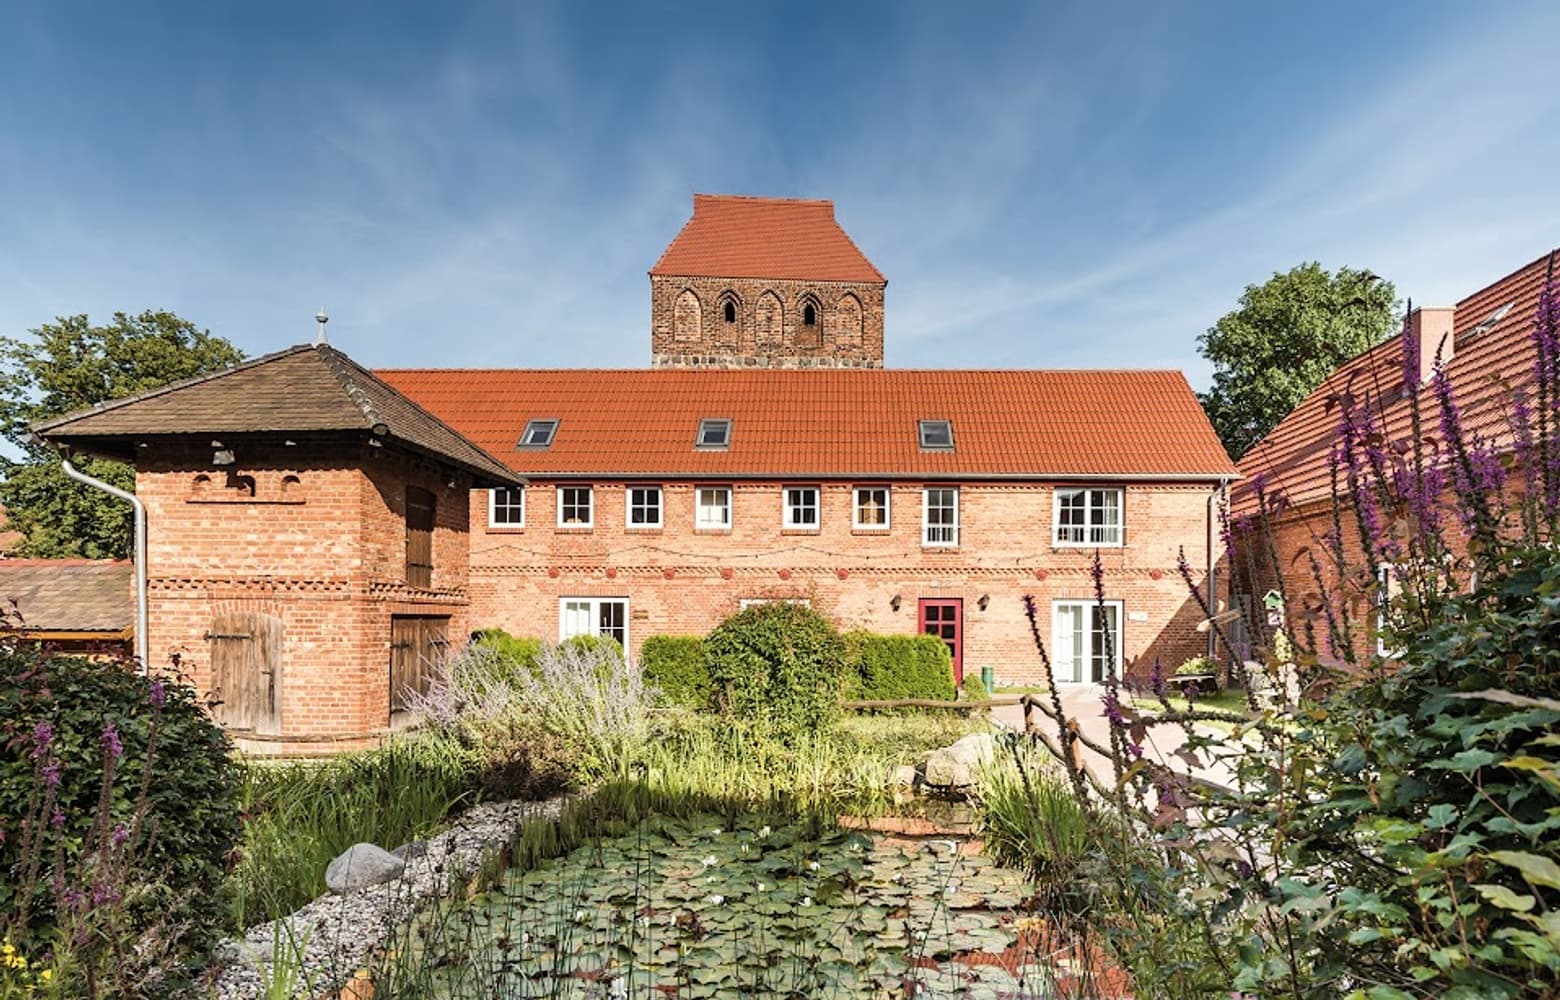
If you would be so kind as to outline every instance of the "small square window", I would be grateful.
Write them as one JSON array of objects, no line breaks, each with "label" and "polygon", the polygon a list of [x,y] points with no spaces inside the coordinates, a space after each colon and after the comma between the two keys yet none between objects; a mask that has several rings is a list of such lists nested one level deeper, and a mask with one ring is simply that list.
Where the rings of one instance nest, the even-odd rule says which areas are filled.
[{"label": "small square window", "polygon": [[490,490],[489,527],[524,527],[524,489],[500,487]]},{"label": "small square window", "polygon": [[518,446],[524,448],[544,448],[549,447],[554,437],[559,424],[558,419],[533,419],[528,422],[522,435]]},{"label": "small square window", "polygon": [[890,526],[889,506],[890,500],[890,490],[885,487],[859,487],[854,490],[853,528],[863,530],[887,530]]},{"label": "small square window", "polygon": [[816,529],[819,525],[819,489],[815,487],[792,487],[785,489],[784,527],[798,529]]},{"label": "small square window", "polygon": [[728,418],[706,418],[701,420],[696,443],[696,448],[707,449],[725,449],[729,447],[731,437],[732,421]]},{"label": "small square window", "polygon": [[919,424],[919,439],[921,448],[931,450],[952,450],[954,446],[953,434],[950,420],[921,420]]},{"label": "small square window", "polygon": [[662,491],[660,486],[635,487],[627,488],[627,527],[631,529],[661,528],[663,524],[662,517]]},{"label": "small square window", "polygon": [[732,523],[731,514],[731,489],[727,487],[701,487],[696,490],[696,529],[709,529],[718,530],[729,529]]},{"label": "small square window", "polygon": [[590,528],[593,524],[593,488],[589,486],[581,487],[559,487],[557,491],[558,497],[558,527]]}]

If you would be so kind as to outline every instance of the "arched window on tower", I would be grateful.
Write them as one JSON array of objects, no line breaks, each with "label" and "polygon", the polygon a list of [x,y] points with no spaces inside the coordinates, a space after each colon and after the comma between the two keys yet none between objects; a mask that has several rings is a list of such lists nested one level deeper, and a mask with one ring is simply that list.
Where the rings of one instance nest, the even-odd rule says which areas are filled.
[{"label": "arched window on tower", "polygon": [[673,317],[674,338],[678,341],[695,341],[700,339],[702,334],[702,306],[698,297],[691,289],[684,289],[674,302]]},{"label": "arched window on tower", "polygon": [[802,349],[809,349],[821,346],[822,338],[821,308],[818,299],[810,292],[804,294],[800,300],[800,320],[795,332],[795,346]]},{"label": "arched window on tower", "polygon": [[816,326],[817,322],[817,313],[815,305],[811,303],[807,303],[804,307],[803,312],[803,325],[810,327]]},{"label": "arched window on tower", "polygon": [[736,307],[734,302],[728,299],[723,306],[723,317],[725,322],[729,324],[736,322]]}]

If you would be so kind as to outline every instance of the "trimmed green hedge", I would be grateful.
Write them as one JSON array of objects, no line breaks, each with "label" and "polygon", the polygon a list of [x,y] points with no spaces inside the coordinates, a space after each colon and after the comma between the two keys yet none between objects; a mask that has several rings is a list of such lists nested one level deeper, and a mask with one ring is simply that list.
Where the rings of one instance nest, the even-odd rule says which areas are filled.
[{"label": "trimmed green hedge", "polygon": [[939,638],[929,635],[881,635],[864,631],[853,631],[845,637],[847,671],[859,681],[855,696],[863,700],[885,700],[915,698],[953,700],[955,696],[951,657],[946,644]]},{"label": "trimmed green hedge", "polygon": [[513,664],[517,670],[532,671],[543,648],[543,643],[540,639],[528,637],[516,637],[499,628],[488,628],[472,633],[472,641],[490,646],[505,660]]},{"label": "trimmed green hedge", "polygon": [[645,639],[640,652],[640,664],[646,683],[657,688],[663,703],[703,710],[710,707],[713,691],[705,639],[695,636],[654,635]]},{"label": "trimmed green hedge", "polygon": [[843,657],[843,640],[828,621],[808,606],[783,601],[754,605],[727,618],[708,636],[706,646],[716,708],[729,716],[766,723],[784,734],[820,730],[835,722],[839,711],[839,674]]}]

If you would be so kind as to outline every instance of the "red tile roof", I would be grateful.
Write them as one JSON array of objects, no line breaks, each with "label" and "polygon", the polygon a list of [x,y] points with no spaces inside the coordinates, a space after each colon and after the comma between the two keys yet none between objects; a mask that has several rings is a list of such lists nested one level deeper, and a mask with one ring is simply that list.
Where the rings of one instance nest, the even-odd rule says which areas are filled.
[{"label": "red tile roof", "polygon": [[887,283],[883,275],[873,266],[835,220],[833,201],[695,194],[694,213],[649,273],[653,275],[763,278],[824,281]]},{"label": "red tile roof", "polygon": [[[944,478],[1066,478],[1070,477],[1218,479],[1236,474],[1182,373],[1174,371],[734,370],[432,370],[378,370],[378,376],[525,476],[663,477]],[[730,417],[734,423],[729,451],[696,450],[693,441],[701,418]],[[919,448],[918,420],[951,419],[956,446],[951,452]],[[560,418],[554,443],[546,449],[516,448],[528,419]]]},{"label": "red tile roof", "polygon": [[[1403,387],[1402,334],[1371,348],[1338,369],[1238,462],[1245,481],[1232,492],[1232,506],[1241,513],[1255,508],[1251,479],[1261,473],[1294,504],[1304,504],[1326,497],[1330,492],[1329,456],[1339,428],[1338,396],[1346,392],[1356,399],[1370,396],[1389,442],[1410,438],[1410,406]],[[1531,334],[1551,255],[1547,254],[1456,303],[1453,314],[1452,356],[1446,366],[1465,432],[1497,440],[1509,437],[1508,416],[1511,389],[1530,383],[1534,358]],[[1431,435],[1438,437],[1438,410],[1428,383],[1420,388],[1421,413]]]}]

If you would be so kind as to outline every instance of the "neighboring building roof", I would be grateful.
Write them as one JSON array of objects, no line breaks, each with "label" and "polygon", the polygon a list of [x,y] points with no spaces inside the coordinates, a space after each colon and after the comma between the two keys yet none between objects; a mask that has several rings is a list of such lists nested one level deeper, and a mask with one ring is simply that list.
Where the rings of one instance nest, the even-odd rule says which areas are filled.
[{"label": "neighboring building roof", "polygon": [[448,461],[475,475],[483,484],[504,485],[516,482],[512,473],[456,431],[329,345],[301,345],[202,375],[34,424],[33,430],[45,439],[127,459],[133,455],[135,439],[153,436],[255,433],[364,432]]},{"label": "neighboring building roof", "polygon": [[[1401,441],[1411,437],[1409,400],[1404,388],[1403,339],[1399,333],[1341,366],[1238,462],[1245,482],[1232,492],[1232,508],[1238,511],[1253,509],[1252,478],[1262,473],[1269,480],[1268,491],[1281,491],[1292,505],[1306,504],[1330,495],[1330,454],[1339,429],[1340,413],[1336,402],[1345,392],[1358,400],[1369,395],[1388,441]],[[1539,299],[1555,252],[1542,256],[1455,304],[1450,358],[1445,365],[1465,432],[1497,441],[1509,437],[1508,417],[1511,390],[1530,383],[1535,359],[1532,333]],[[1439,438],[1439,411],[1428,381],[1418,391],[1427,435]]]},{"label": "neighboring building roof", "polygon": [[691,276],[886,283],[886,279],[869,261],[835,220],[833,201],[694,194],[694,214],[648,273],[659,276]]},{"label": "neighboring building roof", "polygon": [[[845,369],[773,370],[431,370],[380,370],[379,375],[525,476],[878,478],[1230,478],[1237,474],[1181,372],[1172,371],[993,371]],[[696,449],[694,439],[703,418],[733,419],[729,449]],[[950,419],[954,441],[952,450],[921,449],[917,423],[924,419]],[[544,449],[516,447],[529,419],[560,419],[552,444]]]},{"label": "neighboring building roof", "polygon": [[59,559],[0,559],[0,605],[4,610],[4,630],[24,633],[103,633],[105,638],[126,635],[133,627],[135,607],[132,585],[132,563],[120,560]]}]

